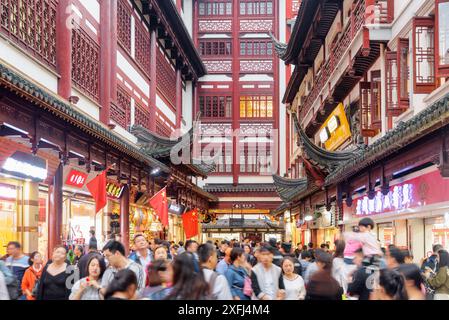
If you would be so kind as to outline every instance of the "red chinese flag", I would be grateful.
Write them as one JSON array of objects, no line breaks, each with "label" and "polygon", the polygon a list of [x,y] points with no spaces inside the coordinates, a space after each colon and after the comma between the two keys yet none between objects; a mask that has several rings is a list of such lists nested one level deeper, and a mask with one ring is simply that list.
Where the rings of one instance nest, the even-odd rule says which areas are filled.
[{"label": "red chinese flag", "polygon": [[168,218],[168,209],[166,192],[166,188],[164,188],[161,190],[155,195],[151,198],[149,202],[151,206],[155,211],[163,225],[167,227],[168,227],[169,223]]},{"label": "red chinese flag", "polygon": [[183,225],[186,237],[186,239],[189,239],[197,235],[198,235],[198,210],[194,209],[182,215]]},{"label": "red chinese flag", "polygon": [[97,213],[106,206],[107,202],[106,182],[106,176],[107,170],[105,170],[86,185],[92,196],[93,197],[96,204],[96,213]]}]

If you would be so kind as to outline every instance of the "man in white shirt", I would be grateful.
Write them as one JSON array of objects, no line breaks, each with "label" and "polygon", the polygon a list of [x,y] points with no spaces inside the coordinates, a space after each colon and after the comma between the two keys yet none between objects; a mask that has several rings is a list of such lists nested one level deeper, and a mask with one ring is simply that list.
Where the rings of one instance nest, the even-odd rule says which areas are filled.
[{"label": "man in white shirt", "polygon": [[101,288],[100,293],[104,295],[108,286],[113,281],[115,273],[119,271],[124,269],[128,269],[134,272],[137,278],[138,286],[136,293],[138,295],[142,292],[145,286],[145,271],[141,265],[127,258],[126,259],[125,250],[123,244],[117,241],[112,240],[107,243],[103,249],[103,253],[105,257],[109,263],[109,267],[108,267],[103,275],[101,283]]},{"label": "man in white shirt", "polygon": [[220,300],[233,300],[229,285],[227,280],[224,276],[213,271],[217,264],[218,259],[216,251],[213,245],[207,243],[199,246],[197,252],[199,257],[199,261],[206,281],[210,285],[213,298]]}]

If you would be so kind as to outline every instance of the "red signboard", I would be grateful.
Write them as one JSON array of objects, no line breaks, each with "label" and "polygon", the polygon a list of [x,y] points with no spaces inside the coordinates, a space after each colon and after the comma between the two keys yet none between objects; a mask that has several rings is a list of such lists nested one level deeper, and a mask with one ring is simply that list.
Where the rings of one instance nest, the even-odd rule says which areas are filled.
[{"label": "red signboard", "polygon": [[390,191],[387,195],[383,195],[380,190],[376,190],[376,194],[374,199],[369,199],[366,195],[354,199],[352,207],[348,208],[344,203],[344,212],[350,212],[355,216],[365,216],[392,212],[405,211],[408,209],[417,208],[428,205],[449,201],[449,180],[441,177],[440,172],[437,170],[405,181],[390,187]]},{"label": "red signboard", "polygon": [[67,177],[66,183],[67,185],[79,188],[82,188],[86,182],[88,175],[85,173],[72,169],[69,173]]}]

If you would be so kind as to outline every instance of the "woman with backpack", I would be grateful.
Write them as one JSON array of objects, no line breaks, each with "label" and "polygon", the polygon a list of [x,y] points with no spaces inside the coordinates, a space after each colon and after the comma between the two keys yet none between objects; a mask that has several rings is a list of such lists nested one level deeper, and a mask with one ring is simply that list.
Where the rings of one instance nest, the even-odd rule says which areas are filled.
[{"label": "woman with backpack", "polygon": [[435,289],[434,300],[449,300],[449,255],[448,251],[442,249],[438,251],[438,259],[437,257],[438,265],[438,270],[435,276],[431,277],[429,269],[426,269],[424,275],[427,279],[428,284],[434,289]]},{"label": "woman with backpack", "polygon": [[44,266],[43,265],[43,260],[42,255],[36,251],[31,254],[28,262],[30,266],[25,272],[22,281],[21,288],[22,286],[22,291],[25,295],[27,300],[36,300],[37,290]]},{"label": "woman with backpack", "polygon": [[225,274],[231,289],[232,297],[233,295],[234,300],[250,300],[252,295],[251,283],[249,275],[247,269],[244,267],[247,266],[247,259],[244,254],[244,250],[238,247],[234,247],[231,252],[230,258],[231,264]]}]

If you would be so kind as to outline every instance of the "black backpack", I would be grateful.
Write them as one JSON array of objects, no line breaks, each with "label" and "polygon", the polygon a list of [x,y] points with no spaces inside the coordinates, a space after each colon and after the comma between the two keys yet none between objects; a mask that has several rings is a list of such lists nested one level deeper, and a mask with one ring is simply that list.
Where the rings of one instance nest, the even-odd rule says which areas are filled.
[{"label": "black backpack", "polygon": [[12,276],[15,278],[8,284],[7,283],[7,288],[10,300],[17,300],[20,296],[21,291],[19,287],[19,282],[16,276]]}]

